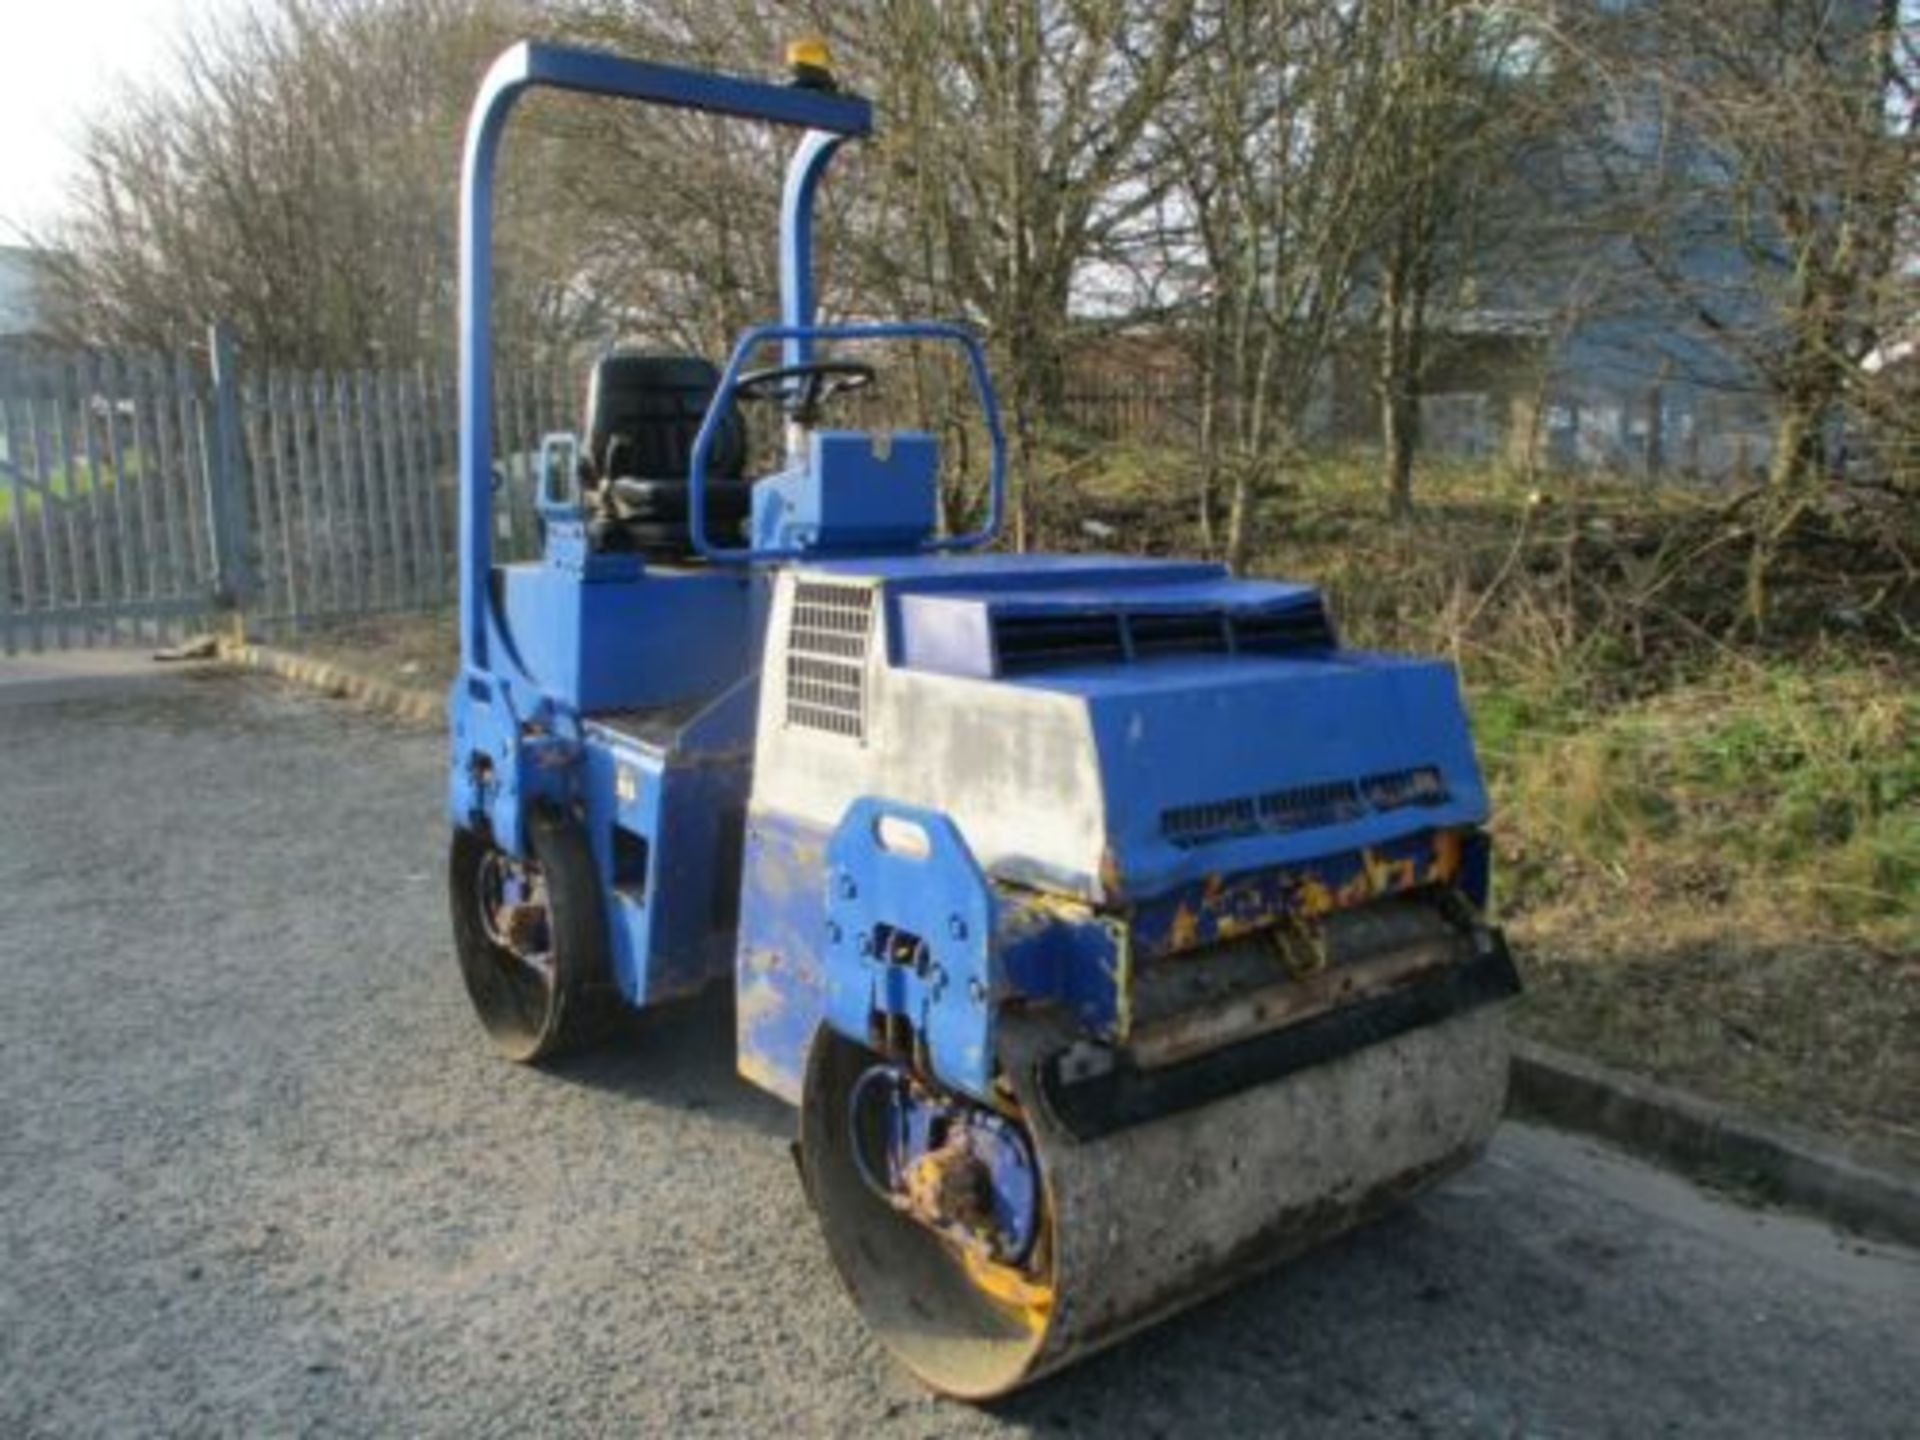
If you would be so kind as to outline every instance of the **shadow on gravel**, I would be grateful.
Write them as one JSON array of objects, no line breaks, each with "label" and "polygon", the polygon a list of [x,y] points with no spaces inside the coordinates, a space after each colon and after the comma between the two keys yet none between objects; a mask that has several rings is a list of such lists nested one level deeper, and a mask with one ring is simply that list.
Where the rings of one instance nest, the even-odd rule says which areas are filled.
[{"label": "shadow on gravel", "polygon": [[[1417,1201],[1266,1271],[1023,1391],[980,1408],[1023,1434],[1180,1436],[1201,1428],[1227,1434],[1267,1433],[1276,1414],[1313,1433],[1518,1433],[1527,1358],[1591,1336],[1590,1323],[1572,1319],[1593,1308],[1595,1291],[1619,1283],[1620,1254],[1600,1263],[1562,1243],[1538,1255],[1509,1235],[1489,1195],[1465,1205]],[[1609,1355],[1586,1362],[1610,1395],[1631,1390],[1634,1376],[1669,1367],[1654,1358],[1661,1344],[1650,1336],[1647,1347],[1620,1341]],[[1364,1329],[1374,1345],[1356,1348],[1352,1335]],[[1655,1394],[1676,1380],[1665,1372],[1651,1386]],[[1211,1417],[1204,1427],[1194,1425],[1195,1406]],[[1462,1389],[1473,1382],[1491,1393],[1475,1396]],[[1595,1432],[1633,1433],[1602,1422]]]},{"label": "shadow on gravel", "polygon": [[[1284,1397],[1289,1409],[1324,1406],[1311,1375],[1354,1363],[1329,1326],[1329,1317],[1362,1296],[1392,1295],[1391,1304],[1432,1300],[1441,1293],[1421,1260],[1436,1242],[1430,1221],[1405,1209],[1391,1214],[1083,1363],[980,1410],[1000,1423],[1030,1434],[1177,1434],[1185,1397],[1252,1389]],[[736,1074],[733,995],[723,985],[688,1000],[622,1016],[601,1045],[548,1071],[556,1081],[716,1118],[784,1142],[795,1136],[795,1113]]]},{"label": "shadow on gravel", "polygon": [[717,984],[694,998],[620,1015],[604,1042],[590,1052],[551,1067],[551,1075],[558,1080],[617,1095],[648,1100],[706,1115],[784,1140],[796,1135],[796,1118],[791,1108],[741,1078],[735,1070],[736,1043],[732,994]]},{"label": "shadow on gravel", "polygon": [[[1484,1313],[1497,1308],[1493,1268],[1436,1277],[1433,1253],[1449,1249],[1445,1232],[1416,1208],[1391,1213],[1036,1386],[981,1408],[1001,1423],[1032,1434],[1178,1433],[1184,1396],[1252,1390],[1320,1419],[1349,1414],[1351,1395],[1330,1402],[1315,1375],[1345,1374],[1355,1366],[1332,1322],[1353,1306],[1366,1314],[1405,1309],[1425,1323],[1445,1319],[1448,1308]],[[785,1142],[794,1136],[794,1112],[735,1074],[734,997],[723,985],[689,1000],[622,1016],[602,1046],[551,1070],[554,1079],[603,1092],[699,1113]],[[1423,1387],[1440,1382],[1416,1364],[1402,1362]],[[1414,1411],[1404,1405],[1377,1418],[1404,1424]]]},{"label": "shadow on gravel", "polygon": [[[1405,1307],[1424,1320],[1444,1318],[1433,1302],[1443,1296],[1471,1312],[1496,1308],[1492,1268],[1436,1281],[1431,1252],[1448,1248],[1445,1236],[1425,1214],[1408,1207],[1290,1261],[1031,1388],[979,1408],[985,1414],[1024,1433],[1109,1434],[1115,1430],[1171,1436],[1181,1430],[1182,1396],[1255,1391],[1322,1420],[1347,1413],[1349,1396],[1330,1405],[1313,1376],[1345,1373],[1355,1365],[1330,1321],[1353,1307],[1369,1315]],[[625,1011],[601,1045],[548,1071],[556,1081],[716,1118],[784,1142],[795,1136],[795,1113],[736,1074],[733,996],[717,985],[697,997],[637,1013]],[[1416,1364],[1403,1363],[1423,1385],[1435,1381]],[[1405,1423],[1410,1409],[1384,1416]]]}]

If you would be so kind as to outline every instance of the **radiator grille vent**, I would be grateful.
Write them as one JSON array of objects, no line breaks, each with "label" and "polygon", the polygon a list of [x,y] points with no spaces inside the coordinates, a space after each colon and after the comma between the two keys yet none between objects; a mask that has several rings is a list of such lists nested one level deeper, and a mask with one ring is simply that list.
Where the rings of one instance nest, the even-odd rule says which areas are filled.
[{"label": "radiator grille vent", "polygon": [[1444,803],[1448,797],[1440,771],[1431,765],[1410,769],[1383,773],[1363,779],[1360,783],[1361,792],[1370,806],[1378,810],[1390,810],[1416,806],[1430,806]]},{"label": "radiator grille vent", "polygon": [[1117,663],[1126,658],[1121,619],[1118,613],[1047,615],[996,615],[993,634],[999,672],[1004,675],[1075,665]]},{"label": "radiator grille vent", "polygon": [[1324,605],[1318,600],[1272,612],[1237,612],[1221,609],[997,615],[992,621],[998,674],[1010,675],[1082,665],[1148,661],[1165,656],[1209,654],[1267,656],[1332,648],[1336,641]]},{"label": "radiator grille vent", "polygon": [[1291,833],[1349,823],[1370,814],[1417,806],[1438,806],[1451,798],[1438,767],[1423,766],[1350,781],[1336,781],[1297,786],[1256,796],[1172,807],[1161,813],[1161,833],[1174,844],[1186,847],[1266,833]]},{"label": "radiator grille vent", "polygon": [[1353,783],[1343,781],[1294,787],[1260,796],[1259,809],[1263,828],[1284,833],[1313,829],[1350,822],[1364,814],[1366,809],[1359,790]]},{"label": "radiator grille vent", "polygon": [[786,722],[791,726],[812,729],[863,741],[866,736],[866,658],[871,629],[873,591],[866,587],[805,581],[796,583],[786,658]]},{"label": "radiator grille vent", "polygon": [[1161,814],[1162,832],[1178,843],[1197,843],[1201,840],[1253,834],[1258,832],[1257,804],[1250,798],[1169,808]]},{"label": "radiator grille vent", "polygon": [[1245,614],[1233,617],[1232,628],[1235,649],[1241,653],[1278,654],[1304,650],[1331,648],[1335,642],[1330,619],[1323,603],[1317,599],[1311,604],[1275,612]]},{"label": "radiator grille vent", "polygon": [[1139,659],[1157,654],[1204,653],[1227,653],[1230,649],[1229,622],[1225,614],[1216,610],[1183,613],[1149,612],[1129,615],[1126,624],[1132,652]]}]

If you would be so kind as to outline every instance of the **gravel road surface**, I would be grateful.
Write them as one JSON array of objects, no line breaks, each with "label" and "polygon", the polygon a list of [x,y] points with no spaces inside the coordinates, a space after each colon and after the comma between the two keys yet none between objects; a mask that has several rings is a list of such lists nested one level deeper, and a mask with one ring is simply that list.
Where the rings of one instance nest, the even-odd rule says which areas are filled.
[{"label": "gravel road surface", "polygon": [[0,1010],[0,1434],[193,1433],[1084,1435],[1912,1436],[1920,1432],[1920,1256],[1856,1243],[1806,1221],[1748,1213],[1588,1143],[1509,1125],[1485,1162],[1408,1210],[991,1410],[925,1396],[869,1342],[829,1271],[788,1157],[789,1112],[733,1078],[723,999],[635,1020],[612,1049],[551,1075],[490,1059],[456,978],[444,918],[440,739],[250,678],[107,663],[76,674],[0,662],[0,955],[6,999]]}]

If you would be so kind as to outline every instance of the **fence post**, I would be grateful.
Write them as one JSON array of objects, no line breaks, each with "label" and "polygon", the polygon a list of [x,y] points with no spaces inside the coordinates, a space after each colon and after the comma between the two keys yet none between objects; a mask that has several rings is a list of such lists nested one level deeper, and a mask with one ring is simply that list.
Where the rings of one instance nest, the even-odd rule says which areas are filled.
[{"label": "fence post", "polygon": [[208,328],[212,400],[210,444],[206,447],[207,510],[214,572],[214,602],[219,609],[233,611],[236,628],[244,626],[240,612],[254,590],[248,546],[250,523],[239,398],[231,333],[222,322],[215,320]]}]

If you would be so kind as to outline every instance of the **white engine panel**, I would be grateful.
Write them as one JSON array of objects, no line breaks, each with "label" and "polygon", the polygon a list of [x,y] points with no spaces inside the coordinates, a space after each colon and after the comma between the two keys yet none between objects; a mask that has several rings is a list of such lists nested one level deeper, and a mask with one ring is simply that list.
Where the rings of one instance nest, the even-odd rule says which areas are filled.
[{"label": "white engine panel", "polygon": [[[769,620],[760,696],[751,808],[832,830],[855,799],[871,796],[940,811],[953,817],[984,869],[1001,878],[1097,897],[1105,842],[1105,813],[1090,718],[1085,703],[1071,694],[890,667],[886,614],[878,580],[790,568],[777,576]],[[866,591],[867,631],[859,647],[834,637],[834,655],[794,654],[796,604],[825,593],[826,586],[850,604],[834,606],[842,620],[860,606],[848,592]],[[791,702],[818,663],[850,681],[858,666],[857,714],[847,712],[838,730],[820,727],[805,705],[798,720]],[[851,689],[836,685],[833,693],[844,702]]]}]

